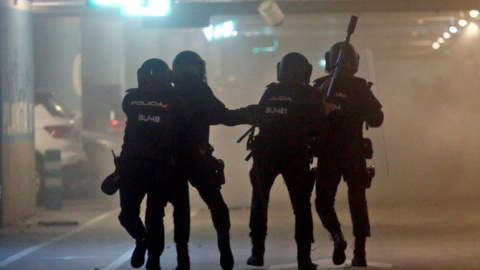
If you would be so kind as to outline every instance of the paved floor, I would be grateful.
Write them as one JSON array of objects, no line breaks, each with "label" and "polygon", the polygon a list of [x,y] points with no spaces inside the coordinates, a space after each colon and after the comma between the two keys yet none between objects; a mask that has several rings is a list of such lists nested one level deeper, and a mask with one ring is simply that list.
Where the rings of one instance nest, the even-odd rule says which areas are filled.
[{"label": "paved floor", "polygon": [[[53,269],[132,269],[128,261],[134,244],[117,221],[118,209],[118,197],[100,196],[92,199],[74,200],[64,200],[61,210],[46,210],[39,207],[37,215],[0,230],[0,269],[34,270]],[[447,269],[480,269],[480,227],[479,200],[471,201],[457,201],[441,204],[424,204],[420,206],[404,204],[394,205],[379,204],[370,205],[370,213],[372,226],[372,237],[368,239],[367,250],[369,268],[422,269],[440,268]],[[291,207],[287,204],[278,203],[270,206],[269,229],[264,267],[249,267],[245,263],[250,251],[248,232],[249,207],[239,207],[231,209],[232,231],[232,247],[236,261],[235,269],[296,269],[296,258],[295,243],[293,239],[293,218]],[[193,208],[192,213],[192,227],[190,247],[192,268],[202,270],[219,269],[215,237],[208,211],[203,208]],[[347,248],[347,262],[341,266],[334,266],[330,259],[332,248],[332,243],[315,215],[315,242],[312,247],[312,258],[319,265],[317,269],[327,269],[350,268],[351,248]],[[175,269],[175,249],[172,243],[172,229],[171,210],[168,206],[165,220],[166,228],[166,248],[162,258],[162,269]],[[342,200],[336,205],[349,246],[353,242],[348,208]]]}]

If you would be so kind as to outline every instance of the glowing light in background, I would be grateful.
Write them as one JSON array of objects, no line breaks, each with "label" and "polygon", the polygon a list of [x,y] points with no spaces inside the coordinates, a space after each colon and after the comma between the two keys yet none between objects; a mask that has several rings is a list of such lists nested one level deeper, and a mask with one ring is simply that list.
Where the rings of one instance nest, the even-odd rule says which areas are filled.
[{"label": "glowing light in background", "polygon": [[209,25],[208,27],[204,27],[203,30],[202,30],[206,38],[209,42],[212,41],[213,37],[213,25]]},{"label": "glowing light in background", "polygon": [[440,47],[440,43],[436,42],[434,42],[432,43],[432,47],[434,50],[438,50]]},{"label": "glowing light in background", "polygon": [[327,66],[326,65],[326,60],[324,59],[322,59],[318,61],[318,66],[323,67]]},{"label": "glowing light in background", "polygon": [[450,26],[449,29],[450,33],[452,33],[453,34],[458,32],[458,28],[454,26]]},{"label": "glowing light in background", "polygon": [[87,3],[88,7],[97,8],[121,8],[121,14],[125,16],[168,16],[171,12],[171,0],[88,0]]},{"label": "glowing light in background", "polygon": [[88,5],[89,7],[106,8],[119,8],[123,6],[124,2],[123,0],[90,0],[88,1]]},{"label": "glowing light in background", "polygon": [[[171,12],[171,4],[169,0],[160,0],[152,1],[139,0],[135,1],[126,1],[122,9],[121,10],[121,14],[127,16],[168,16]],[[146,2],[149,4],[142,4],[142,2]]]},{"label": "glowing light in background", "polygon": [[443,34],[443,38],[448,39],[451,37],[451,34],[447,32],[444,32]]},{"label": "glowing light in background", "polygon": [[455,42],[459,49],[457,52],[469,50],[466,48],[472,48],[478,47],[478,42],[480,38],[479,32],[479,25],[475,22],[470,22],[466,27],[462,29],[461,34],[456,37]]},{"label": "glowing light in background", "polygon": [[469,14],[472,18],[476,18],[478,17],[480,12],[477,10],[471,10],[469,13]]},{"label": "glowing light in background", "polygon": [[253,53],[256,54],[262,52],[272,52],[277,50],[279,46],[279,42],[278,39],[274,38],[272,42],[272,46],[258,47],[254,47],[252,50]]},{"label": "glowing light in background", "polygon": [[213,34],[213,38],[216,39],[231,37],[232,36],[235,29],[235,27],[233,21],[228,21],[214,27]]},{"label": "glowing light in background", "polygon": [[478,24],[471,22],[465,30],[465,34],[467,37],[471,37],[478,36],[480,32],[480,28]]},{"label": "glowing light in background", "polygon": [[445,39],[441,37],[440,36],[437,40],[438,43],[443,44],[445,41]]},{"label": "glowing light in background", "polygon": [[460,19],[458,22],[458,25],[462,27],[464,27],[468,25],[468,21],[464,19]]},{"label": "glowing light in background", "polygon": [[211,25],[207,27],[203,28],[203,32],[206,38],[209,42],[213,40],[219,40],[221,39],[230,37],[234,37],[238,35],[238,31],[235,30],[235,25],[234,21],[228,21],[214,25]]}]

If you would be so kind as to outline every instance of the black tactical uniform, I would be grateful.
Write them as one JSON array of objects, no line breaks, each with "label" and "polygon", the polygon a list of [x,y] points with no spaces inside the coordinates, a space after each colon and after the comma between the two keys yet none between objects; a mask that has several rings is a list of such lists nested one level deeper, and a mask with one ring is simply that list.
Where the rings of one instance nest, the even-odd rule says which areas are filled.
[{"label": "black tactical uniform", "polygon": [[190,218],[189,204],[182,198],[188,198],[188,181],[197,189],[201,197],[207,205],[211,213],[213,223],[217,232],[219,249],[221,257],[220,262],[222,269],[233,269],[234,259],[231,251],[229,238],[230,222],[229,211],[220,191],[223,180],[217,169],[220,164],[216,158],[212,156],[213,148],[209,143],[209,126],[219,124],[230,125],[247,124],[249,120],[249,109],[228,110],[222,102],[215,97],[211,89],[206,82],[205,77],[206,72],[205,63],[197,53],[189,51],[185,51],[178,54],[173,62],[174,82],[174,88],[192,109],[193,113],[193,118],[187,130],[187,140],[182,150],[182,157],[177,175],[184,188],[172,202],[174,207],[175,239],[177,246],[178,269],[189,269],[188,246]]},{"label": "black tactical uniform", "polygon": [[258,121],[259,133],[252,143],[253,164],[250,175],[253,190],[250,220],[250,234],[253,246],[251,255],[246,264],[260,266],[264,264],[265,240],[267,233],[267,217],[270,192],[275,179],[280,173],[283,177],[288,190],[295,217],[295,238],[298,248],[298,261],[299,269],[316,269],[315,265],[311,263],[310,252],[311,244],[314,240],[313,235],[313,225],[310,200],[314,185],[314,179],[310,171],[310,163],[311,157],[310,146],[313,136],[322,122],[324,117],[322,112],[320,96],[308,85],[312,69],[306,58],[298,53],[288,53],[277,66],[279,83],[272,83],[268,85],[260,101]]},{"label": "black tactical uniform", "polygon": [[[318,138],[319,142],[318,163],[318,176],[316,184],[316,198],[315,202],[316,208],[323,225],[330,233],[334,242],[333,262],[338,265],[344,263],[347,244],[343,236],[334,206],[337,189],[342,177],[348,186],[348,198],[355,240],[354,258],[352,262],[354,266],[366,266],[365,251],[365,245],[366,237],[370,236],[370,228],[366,196],[367,181],[366,164],[366,152],[372,149],[365,149],[363,134],[363,123],[367,122],[370,127],[378,127],[383,123],[383,117],[382,106],[370,90],[371,84],[364,79],[353,76],[358,67],[358,55],[350,44],[344,51],[344,60],[341,64],[335,86],[331,91],[331,100],[334,105],[334,110],[328,115],[328,124]],[[314,87],[325,94],[330,82],[330,75],[315,80]],[[336,43],[326,55],[330,62],[338,56],[340,43]],[[327,64],[327,71],[331,72],[333,67]]]},{"label": "black tactical uniform", "polygon": [[[127,117],[127,122],[125,130],[119,167],[120,180],[120,198],[121,212],[119,216],[119,221],[136,241],[136,247],[132,255],[131,263],[134,268],[143,266],[146,249],[149,251],[146,269],[160,269],[159,259],[164,249],[164,228],[163,221],[165,204],[175,189],[173,175],[173,167],[176,161],[176,154],[188,119],[189,111],[185,103],[171,87],[170,76],[170,70],[165,62],[158,59],[151,59],[146,61],[138,71],[139,88],[128,90],[122,104],[123,109]],[[140,217],[140,204],[147,194],[145,221],[145,227]]]}]

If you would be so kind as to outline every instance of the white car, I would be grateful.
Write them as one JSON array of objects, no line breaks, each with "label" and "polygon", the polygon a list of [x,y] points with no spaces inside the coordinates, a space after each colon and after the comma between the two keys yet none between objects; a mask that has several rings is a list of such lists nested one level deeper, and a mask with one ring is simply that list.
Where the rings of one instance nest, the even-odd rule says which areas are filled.
[{"label": "white car", "polygon": [[35,134],[36,166],[39,177],[39,185],[37,197],[37,203],[42,204],[44,199],[43,188],[44,171],[44,155],[46,150],[53,149],[60,150],[61,156],[62,173],[64,192],[66,196],[71,195],[71,192],[76,192],[82,189],[78,189],[84,185],[84,182],[87,160],[81,137],[81,118],[77,118],[58,103],[55,99],[53,93],[35,92],[35,99],[34,115],[35,119]]}]

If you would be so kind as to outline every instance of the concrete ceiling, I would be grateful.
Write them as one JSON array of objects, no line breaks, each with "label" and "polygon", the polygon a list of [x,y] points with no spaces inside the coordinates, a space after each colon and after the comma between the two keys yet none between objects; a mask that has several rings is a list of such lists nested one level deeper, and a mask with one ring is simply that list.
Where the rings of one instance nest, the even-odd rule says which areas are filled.
[{"label": "concrete ceiling", "polygon": [[[468,16],[468,11],[472,9],[480,9],[480,0],[344,0],[276,1],[285,15],[285,23],[280,27],[267,27],[257,10],[260,0],[235,1],[221,1],[176,0],[172,8],[172,13],[176,12],[185,14],[189,17],[197,17],[202,16],[210,19],[230,17],[236,18],[239,23],[239,31],[244,35],[273,35],[279,37],[299,38],[308,37],[318,39],[340,40],[346,36],[346,29],[351,15],[357,15],[359,19],[355,33],[357,43],[363,43],[367,46],[390,52],[394,49],[398,56],[429,56],[436,53],[432,50],[432,43],[446,31],[450,25],[457,23],[458,19],[465,18],[478,22],[479,18],[473,19]],[[87,7],[87,0],[33,0],[33,9],[36,14],[42,14],[66,16],[91,14],[95,11]]]},{"label": "concrete ceiling", "polygon": [[[431,12],[462,11],[480,8],[480,4],[478,0],[308,0],[304,1],[292,0],[279,0],[278,2],[285,14],[351,13],[378,12]],[[236,1],[226,0],[176,0],[173,4],[186,9],[192,9],[200,11],[206,10],[215,15],[220,15],[231,14],[235,15],[242,14],[256,14],[258,5],[262,0],[256,0]],[[57,12],[78,11],[87,7],[87,0],[31,0],[35,9],[39,12]]]}]

